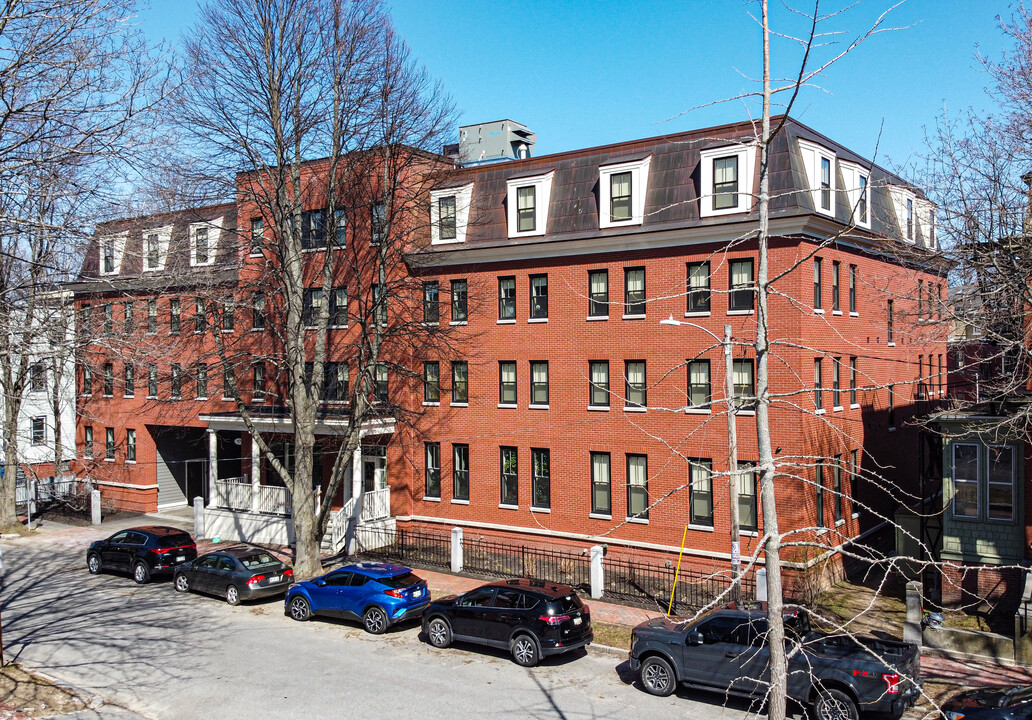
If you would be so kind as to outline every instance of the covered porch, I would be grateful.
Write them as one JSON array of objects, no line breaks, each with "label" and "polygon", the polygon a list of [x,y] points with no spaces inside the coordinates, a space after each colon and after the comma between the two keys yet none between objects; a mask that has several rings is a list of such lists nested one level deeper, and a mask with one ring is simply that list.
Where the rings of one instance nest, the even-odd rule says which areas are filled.
[{"label": "covered porch", "polygon": [[[284,545],[295,543],[291,494],[271,464],[251,437],[240,415],[227,413],[201,416],[207,422],[209,483],[205,506],[204,537]],[[333,510],[323,544],[323,551],[341,553],[363,526],[381,529],[392,525],[390,489],[386,474],[386,443],[396,428],[393,417],[368,421],[360,430],[360,445],[352,454],[340,487],[332,503]],[[316,426],[317,443],[312,482],[318,502],[322,504],[333,460],[323,463],[324,456],[335,457],[340,445],[334,442],[346,424],[346,419],[325,418]],[[283,465],[292,471],[294,459],[290,420],[284,415],[254,418],[253,423]],[[219,476],[219,469],[230,467],[219,459],[219,448],[239,447],[241,475]]]}]

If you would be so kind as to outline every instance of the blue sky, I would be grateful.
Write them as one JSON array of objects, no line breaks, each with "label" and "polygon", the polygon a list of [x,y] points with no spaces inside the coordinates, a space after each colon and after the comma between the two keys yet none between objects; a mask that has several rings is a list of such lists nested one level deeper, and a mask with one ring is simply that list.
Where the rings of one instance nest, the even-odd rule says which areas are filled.
[{"label": "blue sky", "polygon": [[[759,112],[758,105],[739,101],[678,113],[759,87],[749,79],[760,75],[760,30],[750,15],[758,14],[758,3],[747,0],[655,0],[651,2],[617,2],[609,0],[389,0],[396,26],[420,60],[454,98],[462,125],[511,117],[538,133],[537,155],[663,134],[744,119]],[[886,19],[886,26],[902,29],[873,36],[818,80],[821,87],[804,90],[792,113],[796,118],[861,154],[895,169],[916,161],[925,152],[924,133],[944,111],[992,107],[983,89],[987,81],[976,54],[996,59],[1007,44],[995,16],[1010,14],[1010,3],[1003,0],[907,0]],[[148,34],[175,43],[195,19],[195,0],[155,0],[140,16]],[[842,30],[817,51],[818,60],[835,55],[892,3],[888,0],[864,0],[857,7],[827,23],[827,29]],[[795,66],[799,50],[783,40],[774,46],[775,72]],[[774,30],[799,31],[798,22],[771,0]],[[824,1],[824,12],[851,4],[846,0]]]}]

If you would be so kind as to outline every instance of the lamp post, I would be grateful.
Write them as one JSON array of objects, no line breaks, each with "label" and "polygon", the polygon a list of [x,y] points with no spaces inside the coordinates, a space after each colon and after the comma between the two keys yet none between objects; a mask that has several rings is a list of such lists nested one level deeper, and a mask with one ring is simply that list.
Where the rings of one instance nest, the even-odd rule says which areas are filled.
[{"label": "lamp post", "polygon": [[724,325],[724,339],[702,326],[691,322],[676,320],[671,315],[668,319],[659,321],[663,325],[693,327],[706,333],[722,345],[725,363],[725,394],[727,410],[727,425],[729,464],[729,489],[731,526],[730,531],[731,540],[732,590],[733,599],[737,599],[737,591],[741,576],[739,503],[738,488],[737,432],[736,427],[737,404],[734,392],[731,328],[729,324]]}]

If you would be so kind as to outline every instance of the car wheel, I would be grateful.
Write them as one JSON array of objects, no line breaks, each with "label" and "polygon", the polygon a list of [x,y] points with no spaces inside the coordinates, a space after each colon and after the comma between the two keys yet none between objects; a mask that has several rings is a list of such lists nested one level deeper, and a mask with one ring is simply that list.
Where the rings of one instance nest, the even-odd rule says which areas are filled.
[{"label": "car wheel", "polygon": [[92,553],[88,555],[87,564],[88,569],[91,574],[97,574],[101,572],[102,568],[102,564],[99,555]]},{"label": "car wheel", "polygon": [[858,710],[852,699],[843,691],[834,688],[822,690],[818,695],[815,704],[815,714],[818,720],[858,720]]},{"label": "car wheel", "polygon": [[538,653],[536,644],[530,636],[525,634],[521,634],[512,641],[511,652],[516,663],[523,667],[532,667],[538,663]]},{"label": "car wheel", "polygon": [[240,597],[238,589],[233,585],[229,585],[226,590],[225,597],[227,603],[232,606],[240,605]]},{"label": "car wheel", "polygon": [[434,617],[429,623],[427,627],[427,634],[430,644],[437,648],[447,648],[451,643],[451,630],[447,621],[440,617]]},{"label": "car wheel", "polygon": [[310,619],[311,615],[311,608],[309,603],[305,597],[301,595],[297,595],[289,600],[289,613],[292,618],[297,621],[306,621]]},{"label": "car wheel", "polygon": [[662,657],[654,656],[646,659],[642,664],[639,671],[639,678],[646,691],[657,696],[666,697],[673,693],[676,687],[676,682],[671,665]]},{"label": "car wheel", "polygon": [[141,584],[148,582],[150,578],[150,573],[145,564],[141,562],[137,562],[133,568],[133,578],[136,583]]},{"label": "car wheel", "polygon": [[185,574],[180,573],[175,576],[174,581],[174,589],[179,592],[184,593],[189,591],[189,581]]},{"label": "car wheel", "polygon": [[363,614],[363,623],[366,631],[372,634],[381,634],[386,631],[388,624],[386,613],[379,606],[370,606]]}]

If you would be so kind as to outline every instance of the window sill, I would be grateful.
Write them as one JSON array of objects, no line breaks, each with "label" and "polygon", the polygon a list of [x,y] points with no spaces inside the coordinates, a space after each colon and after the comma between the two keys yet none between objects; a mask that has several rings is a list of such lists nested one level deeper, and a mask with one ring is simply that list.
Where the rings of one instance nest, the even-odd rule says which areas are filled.
[{"label": "window sill", "polygon": [[537,508],[532,506],[530,509],[532,513],[537,513],[548,514],[552,513],[550,508]]},{"label": "window sill", "polygon": [[105,398],[111,398],[114,396],[111,394],[103,394],[102,397]]},{"label": "window sill", "polygon": [[195,401],[207,401],[209,397],[205,396],[200,396],[202,397],[195,397]]},{"label": "window sill", "polygon": [[860,404],[856,403],[851,403],[850,405],[850,409],[858,409],[861,407]]},{"label": "window sill", "polygon": [[587,316],[585,320],[589,322],[594,321],[608,321],[610,316],[606,315],[604,316]]},{"label": "window sill", "polygon": [[223,401],[232,401],[235,399],[231,396],[222,396],[221,399]]},{"label": "window sill", "polygon": [[754,315],[754,310],[750,309],[748,310],[729,310],[725,313],[729,316],[744,315]]},{"label": "window sill", "polygon": [[835,405],[834,407],[833,405],[833,412],[839,412],[843,411],[843,406],[839,405]]},{"label": "window sill", "polygon": [[500,319],[496,321],[496,324],[501,325],[512,325],[516,323],[516,319]]},{"label": "window sill", "polygon": [[250,252],[247,257],[254,258],[259,258],[264,257],[264,254],[261,252]]},{"label": "window sill", "polygon": [[714,532],[715,528],[709,525],[689,524],[688,527],[689,530],[707,532]]},{"label": "window sill", "polygon": [[519,405],[515,404],[500,403],[496,406],[501,409],[516,409]]},{"label": "window sill", "polygon": [[442,498],[438,497],[434,497],[424,496],[423,499],[424,502],[431,502],[440,503]]},{"label": "window sill", "polygon": [[822,408],[815,410],[815,414],[820,415],[822,415],[826,413],[826,409]]},{"label": "window sill", "polygon": [[684,313],[684,317],[689,318],[693,318],[710,317],[712,312],[708,311],[689,311]]},{"label": "window sill", "polygon": [[814,314],[823,315],[825,314],[825,310],[822,308],[814,308],[813,310]]},{"label": "window sill", "polygon": [[451,326],[464,326],[468,325],[468,321],[452,321],[448,324]]},{"label": "window sill", "polygon": [[741,416],[755,416],[755,410],[747,409],[740,409],[735,412],[736,415]]},{"label": "window sill", "polygon": [[148,395],[147,394],[146,399],[151,400],[155,400],[159,397],[156,395]]},{"label": "window sill", "polygon": [[125,459],[124,464],[129,465],[134,465],[138,462],[135,460],[126,460]]},{"label": "window sill", "polygon": [[838,316],[842,316],[843,314],[844,313],[840,310],[833,310],[832,313],[833,315]]},{"label": "window sill", "polygon": [[611,521],[613,517],[609,514],[589,513],[589,519],[594,519]]},{"label": "window sill", "polygon": [[639,413],[644,413],[648,410],[644,407],[625,407],[623,408],[624,412]]},{"label": "window sill", "polygon": [[104,462],[113,463],[115,462],[114,458],[106,458],[105,457]]},{"label": "window sill", "polygon": [[851,514],[851,518],[853,519],[857,519],[860,517],[860,513],[858,512],[854,512]]},{"label": "window sill", "polygon": [[740,530],[739,535],[742,537],[748,537],[755,538],[759,536],[758,531],[754,530]]},{"label": "window sill", "polygon": [[498,507],[501,509],[512,510],[518,510],[520,506],[515,505],[500,503]]},{"label": "window sill", "polygon": [[261,332],[265,331],[266,328],[262,327],[252,327],[249,331],[249,332],[254,333]]},{"label": "window sill", "polygon": [[887,345],[889,347],[896,347],[896,343],[894,342],[888,342]]},{"label": "window sill", "polygon": [[850,311],[849,316],[852,317],[859,317],[859,313],[855,311]]},{"label": "window sill", "polygon": [[607,412],[611,409],[609,406],[605,406],[589,405],[586,410],[593,412]]},{"label": "window sill", "polygon": [[439,401],[433,402],[435,401],[425,401],[421,404],[425,407],[437,407],[441,406]]},{"label": "window sill", "polygon": [[547,323],[549,318],[545,317],[546,318],[528,318],[527,322],[530,324],[534,324]]},{"label": "window sill", "polygon": [[530,404],[527,409],[536,410],[548,410],[550,405],[544,404],[546,405],[538,404]]},{"label": "window sill", "polygon": [[888,432],[895,432],[897,428],[895,427],[897,426],[889,426],[888,428]]},{"label": "window sill", "polygon": [[712,413],[709,408],[686,408],[684,412],[687,414],[704,415],[711,415]]},{"label": "window sill", "polygon": [[126,398],[135,398],[135,394],[133,393],[129,393],[131,394],[124,394],[123,397]]},{"label": "window sill", "polygon": [[467,408],[469,406],[467,402],[453,402],[448,406],[453,407]]},{"label": "window sill", "polygon": [[845,519],[840,519],[835,522],[835,527],[837,528],[843,526],[845,523]]},{"label": "window sill", "polygon": [[471,502],[468,500],[452,498],[450,502],[456,505],[464,505],[468,506]]},{"label": "window sill", "polygon": [[822,536],[828,532],[830,530],[826,527],[822,527],[817,531],[816,535],[819,537]]},{"label": "window sill", "polygon": [[628,517],[625,522],[637,524],[648,525],[650,521],[646,518]]},{"label": "window sill", "polygon": [[647,316],[644,314],[626,314],[622,315],[622,320],[639,320],[646,319]]}]

